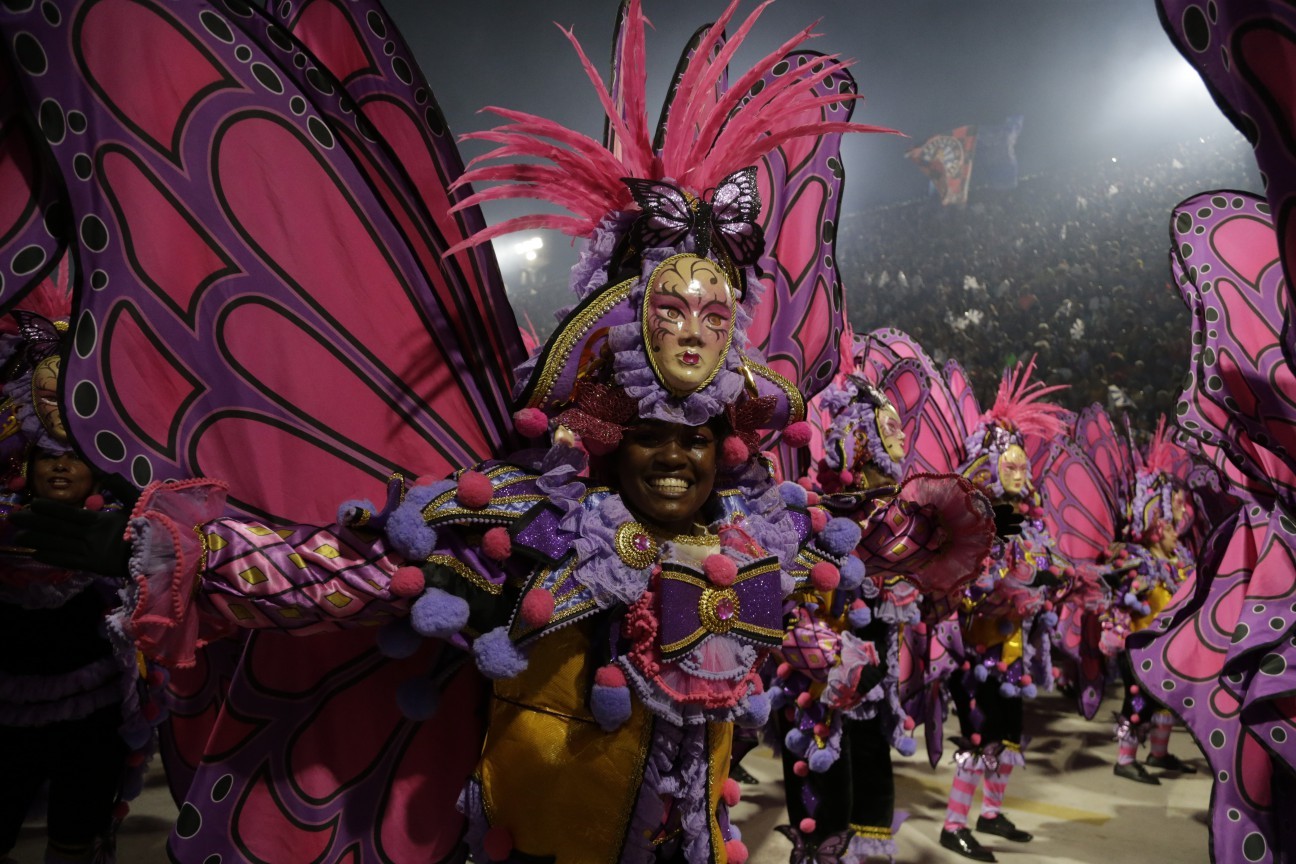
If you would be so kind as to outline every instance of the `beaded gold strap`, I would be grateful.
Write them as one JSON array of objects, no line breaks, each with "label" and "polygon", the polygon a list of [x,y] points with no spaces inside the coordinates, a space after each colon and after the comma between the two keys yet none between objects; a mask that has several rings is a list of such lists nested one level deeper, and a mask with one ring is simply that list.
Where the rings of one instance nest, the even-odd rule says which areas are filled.
[{"label": "beaded gold strap", "polygon": [[195,524],[192,529],[198,540],[200,547],[199,561],[193,586],[193,594],[196,596],[199,590],[202,577],[207,568],[210,548],[208,543],[207,536],[201,524]]},{"label": "beaded gold strap", "polygon": [[851,823],[850,830],[857,836],[867,839],[888,840],[893,838],[893,831],[889,828],[870,826],[858,825]]}]

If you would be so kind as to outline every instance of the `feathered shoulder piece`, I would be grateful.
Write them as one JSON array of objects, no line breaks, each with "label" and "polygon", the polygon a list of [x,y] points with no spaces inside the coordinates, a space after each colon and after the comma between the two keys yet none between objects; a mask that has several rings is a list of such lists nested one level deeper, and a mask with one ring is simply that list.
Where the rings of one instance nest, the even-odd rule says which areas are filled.
[{"label": "feathered shoulder piece", "polygon": [[1063,406],[1045,401],[1046,396],[1064,389],[1067,385],[1046,386],[1041,380],[1030,381],[1035,365],[1035,356],[1025,366],[1019,361],[1013,368],[1005,370],[993,403],[981,418],[981,423],[987,426],[993,425],[1024,436],[1031,435],[1047,438],[1055,437],[1065,432],[1067,412]]}]

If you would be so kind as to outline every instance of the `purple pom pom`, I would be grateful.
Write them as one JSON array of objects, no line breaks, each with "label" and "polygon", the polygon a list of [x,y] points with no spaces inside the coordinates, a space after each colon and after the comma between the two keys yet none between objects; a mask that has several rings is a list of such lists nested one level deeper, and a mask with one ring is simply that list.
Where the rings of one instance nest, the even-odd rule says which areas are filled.
[{"label": "purple pom pom", "polygon": [[1057,614],[1051,611],[1046,611],[1040,615],[1040,623],[1046,628],[1054,628],[1058,623],[1058,618]]},{"label": "purple pom pom", "polygon": [[788,751],[798,755],[804,755],[810,741],[809,737],[801,730],[797,728],[792,728],[786,734],[784,740],[784,745]]},{"label": "purple pom pom", "polygon": [[840,587],[846,590],[854,590],[860,586],[866,574],[865,565],[860,559],[852,555],[847,555],[840,569]]},{"label": "purple pom pom", "polygon": [[390,622],[378,631],[377,638],[377,645],[379,650],[384,656],[394,659],[404,659],[413,655],[423,642],[424,637],[416,631],[407,619],[398,619]]},{"label": "purple pom pom", "polygon": [[486,632],[475,640],[472,650],[479,670],[488,678],[497,679],[515,677],[527,668],[527,658],[520,653],[509,637],[507,627],[501,626]]},{"label": "purple pom pom", "polygon": [[781,687],[777,685],[772,685],[765,691],[770,701],[771,710],[778,710],[789,704],[790,700],[785,690]]},{"label": "purple pom pom", "polygon": [[790,481],[786,481],[780,484],[779,489],[780,494],[785,505],[793,507],[803,508],[807,506],[807,494],[805,489],[798,484]]},{"label": "purple pom pom", "polygon": [[423,509],[440,493],[443,483],[417,486],[409,490],[404,501],[391,513],[384,526],[385,533],[393,548],[410,561],[423,561],[432,553],[437,541],[437,535],[434,529],[427,525],[422,514]]},{"label": "purple pom pom", "polygon": [[152,737],[153,728],[145,723],[130,724],[130,725],[119,730],[124,742],[130,750],[143,750],[149,743]]},{"label": "purple pom pom", "polygon": [[807,760],[810,770],[815,773],[823,773],[829,770],[837,760],[837,754],[825,749],[818,749],[809,755]]},{"label": "purple pom pom", "polygon": [[997,628],[1001,635],[1008,636],[1014,633],[1017,627],[1016,623],[1006,618],[998,621]]},{"label": "purple pom pom", "polygon": [[1021,697],[1028,699],[1032,699],[1036,698],[1038,692],[1037,685],[1031,684],[1023,685],[1021,689]]},{"label": "purple pom pom", "polygon": [[1015,685],[1006,681],[1001,684],[999,689],[1000,695],[1006,698],[1015,698],[1021,695],[1020,689]]},{"label": "purple pom pom", "polygon": [[817,536],[816,543],[831,554],[840,557],[846,555],[859,544],[861,537],[861,528],[853,519],[839,517],[830,519],[824,528]]},{"label": "purple pom pom", "polygon": [[766,725],[769,719],[771,708],[771,701],[768,693],[755,693],[748,696],[744,713],[737,718],[735,722],[746,728],[760,728]]},{"label": "purple pom pom", "polygon": [[902,756],[909,757],[914,755],[917,749],[917,744],[915,739],[911,737],[905,737],[900,739],[897,745],[897,749]]},{"label": "purple pom pom", "polygon": [[973,667],[973,677],[979,682],[984,682],[988,676],[988,668],[979,664]]},{"label": "purple pom pom", "polygon": [[863,605],[851,609],[848,614],[848,620],[852,628],[858,629],[868,626],[872,620],[872,613],[870,609],[867,605]]},{"label": "purple pom pom", "polygon": [[1138,598],[1131,592],[1126,592],[1123,599],[1124,605],[1131,607],[1137,607],[1139,604]]},{"label": "purple pom pom", "polygon": [[425,637],[446,639],[457,633],[467,625],[469,616],[469,607],[467,602],[463,599],[437,588],[428,588],[411,608],[410,621],[414,630]]},{"label": "purple pom pom", "polygon": [[396,698],[399,709],[409,719],[415,721],[424,721],[435,715],[439,702],[439,690],[433,682],[426,678],[415,678],[404,682],[397,687]]},{"label": "purple pom pom", "polygon": [[372,515],[379,512],[373,503],[366,499],[349,499],[341,504],[337,511],[337,522],[342,525],[352,525],[360,516],[363,511]]},{"label": "purple pom pom", "polygon": [[596,685],[592,689],[589,704],[592,714],[603,730],[610,732],[620,727],[629,719],[632,709],[631,694],[628,687],[608,687]]}]

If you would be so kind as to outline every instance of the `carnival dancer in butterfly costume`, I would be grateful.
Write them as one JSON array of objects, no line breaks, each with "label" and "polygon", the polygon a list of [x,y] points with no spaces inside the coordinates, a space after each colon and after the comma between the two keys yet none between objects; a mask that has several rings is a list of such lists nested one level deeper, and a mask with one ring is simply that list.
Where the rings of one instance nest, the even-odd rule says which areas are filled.
[{"label": "carnival dancer in butterfly costume", "polygon": [[956,771],[941,836],[941,845],[975,860],[994,861],[993,853],[981,846],[966,824],[973,793],[984,777],[984,801],[976,830],[1024,843],[1033,837],[1018,828],[1000,811],[1012,768],[1024,765],[1022,729],[1023,698],[1033,698],[1039,686],[1052,687],[1050,640],[1057,621],[1051,602],[1061,581],[1061,564],[1053,558],[1024,445],[1026,435],[1049,439],[1062,433],[1064,409],[1041,399],[1058,388],[1029,381],[1034,362],[1006,370],[993,405],[976,419],[962,444],[964,456],[960,471],[997,504],[1012,503],[1026,516],[1019,534],[995,543],[978,579],[969,587],[957,611],[957,621],[942,622],[937,635],[955,665],[947,681],[961,727]]},{"label": "carnival dancer in butterfly costume", "polygon": [[1185,521],[1184,490],[1171,473],[1175,445],[1167,439],[1163,416],[1144,454],[1136,460],[1135,475],[1129,484],[1131,498],[1126,508],[1128,541],[1114,548],[1110,562],[1121,580],[1114,583],[1115,597],[1102,621],[1101,645],[1105,653],[1117,659],[1126,691],[1115,729],[1119,750],[1114,772],[1117,776],[1151,785],[1161,782],[1137,761],[1137,746],[1150,738],[1151,750],[1145,764],[1174,772],[1195,773],[1195,768],[1167,751],[1174,718],[1151,694],[1141,689],[1134,677],[1124,648],[1126,637],[1149,626],[1164,609],[1183,583],[1192,576],[1192,555],[1179,541],[1179,527],[1189,528]]},{"label": "carnival dancer in butterfly costume", "polygon": [[[141,792],[144,771],[156,744],[153,726],[164,718],[158,699],[162,672],[141,665],[132,642],[105,620],[121,603],[118,582],[83,570],[38,563],[14,544],[9,516],[35,500],[54,501],[79,510],[121,510],[122,501],[99,488],[99,479],[71,448],[57,401],[60,340],[67,329],[67,293],[51,279],[23,300],[28,309],[15,313],[19,331],[1,336],[9,379],[4,388],[6,490],[0,501],[0,748],[5,754],[5,781],[0,786],[0,858],[13,848],[24,820],[41,788],[48,782],[46,862],[114,862],[115,835],[131,799]],[[128,486],[125,495],[132,502],[135,491]],[[71,542],[86,543],[84,534]]]},{"label": "carnival dancer in butterfly costume", "polygon": [[[511,124],[476,136],[501,142],[497,158],[545,156],[553,165],[507,164],[468,171],[457,184],[504,179],[508,184],[457,200],[410,197],[406,169],[361,143],[380,135],[395,152],[410,144],[388,107],[428,103],[377,4],[326,5],[325,15],[356,15],[348,27],[322,27],[308,14],[266,28],[258,12],[240,3],[226,17],[198,4],[170,4],[143,22],[148,35],[207,32],[217,40],[195,57],[237,78],[250,51],[257,57],[246,92],[275,103],[276,112],[229,105],[215,142],[256,132],[285,145],[240,150],[240,169],[263,182],[222,186],[217,155],[215,201],[232,217],[202,227],[214,232],[237,225],[221,249],[249,248],[247,224],[256,220],[273,246],[292,228],[261,217],[261,195],[286,183],[300,195],[343,196],[327,231],[356,218],[382,220],[383,255],[343,243],[347,260],[311,242],[309,256],[284,243],[267,275],[261,236],[237,269],[290,284],[308,270],[321,279],[305,308],[299,294],[253,304],[219,290],[192,301],[222,306],[219,343],[238,357],[239,382],[265,386],[255,357],[241,353],[227,317],[292,314],[344,339],[318,307],[336,303],[329,268],[371,269],[365,303],[402,307],[422,284],[430,300],[384,326],[437,325],[413,354],[432,379],[422,390],[390,376],[384,346],[357,355],[401,420],[364,440],[413,427],[441,455],[467,452],[500,381],[489,341],[517,328],[484,324],[508,313],[499,292],[458,292],[473,245],[517,227],[549,226],[591,239],[570,279],[579,301],[541,352],[519,368],[515,420],[520,434],[554,437],[555,445],[476,464],[445,481],[391,484],[382,507],[352,500],[326,528],[248,518],[264,501],[229,498],[244,514],[228,519],[222,483],[197,479],[148,486],[131,519],[132,632],[145,652],[183,665],[198,642],[236,626],[314,632],[380,621],[382,650],[410,662],[371,666],[365,653],[340,668],[318,713],[336,701],[356,705],[348,679],[383,680],[412,721],[392,721],[381,704],[362,703],[397,744],[365,757],[373,742],[355,734],[334,752],[353,778],[319,793],[321,770],[293,773],[301,762],[264,757],[208,787],[199,776],[177,826],[171,854],[288,855],[264,828],[281,826],[320,859],[452,860],[462,827],[445,809],[444,789],[461,769],[458,798],[475,858],[503,861],[741,861],[747,853],[724,815],[737,787],[725,781],[732,722],[764,722],[768,704],[755,671],[781,636],[782,599],[800,580],[843,564],[859,538],[855,524],[784,501],[757,453],[761,433],[794,424],[804,410],[798,387],[760,363],[751,319],[763,287],[753,264],[791,226],[810,225],[815,292],[832,288],[816,268],[831,265],[818,208],[798,209],[787,185],[834,175],[836,134],[870,129],[846,122],[854,91],[841,63],[818,55],[786,55],[807,33],[798,34],[726,91],[726,65],[760,10],[723,39],[736,3],[691,45],[655,148],[644,115],[644,16],[634,1],[623,7],[612,96],[585,61],[607,114],[612,138],[604,148],[541,118],[498,109]],[[552,199],[577,215],[514,220],[487,231],[455,218],[485,199],[529,195]],[[477,708],[459,666],[467,658],[491,683],[487,734],[475,747],[420,737],[422,727],[470,733]],[[353,47],[402,62],[378,82],[349,66]],[[427,412],[410,394],[442,390],[456,382],[460,412]],[[437,364],[450,349],[467,350],[474,325],[488,336],[471,363]],[[233,435],[267,415],[240,408],[224,416]],[[460,175],[442,149],[424,182]],[[341,87],[363,107],[301,95]],[[275,172],[259,161],[305,151],[307,159]],[[349,165],[332,145],[340,137],[369,157]],[[831,315],[780,335],[799,345]],[[378,803],[353,792],[390,777]],[[341,453],[351,439],[338,434],[316,453]],[[340,44],[297,42],[339,32]],[[198,441],[184,450],[221,460]],[[762,217],[759,188],[769,193],[771,213]],[[292,391],[305,404],[320,404],[306,388]],[[368,100],[373,85],[388,87],[388,98]],[[184,194],[206,195],[207,175]],[[376,461],[367,447],[350,465]],[[38,524],[28,541],[47,547]],[[436,245],[454,229],[463,242]],[[465,380],[483,387],[477,405]],[[373,323],[356,309],[360,333]],[[94,58],[77,75],[95,75]]]},{"label": "carnival dancer in butterfly costume", "polygon": [[843,341],[843,366],[850,371],[810,404],[823,413],[825,432],[816,478],[823,504],[861,524],[862,539],[836,587],[821,583],[814,576],[794,594],[774,695],[775,707],[788,706],[774,716],[783,740],[784,781],[791,825],[779,828],[794,842],[792,862],[895,858],[895,793],[890,751],[893,746],[906,756],[914,754],[913,721],[902,708],[899,691],[899,629],[918,620],[921,593],[952,595],[977,573],[994,537],[994,518],[987,499],[960,475],[922,475],[904,481],[905,437],[900,416],[885,391],[898,385],[912,388],[922,375],[912,360],[881,370],[867,359],[868,338]]}]

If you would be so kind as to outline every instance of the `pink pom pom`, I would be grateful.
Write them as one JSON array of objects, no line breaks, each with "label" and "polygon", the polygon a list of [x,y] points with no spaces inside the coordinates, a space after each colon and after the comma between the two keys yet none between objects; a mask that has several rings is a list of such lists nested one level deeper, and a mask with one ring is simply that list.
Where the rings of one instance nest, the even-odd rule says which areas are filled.
[{"label": "pink pom pom", "polygon": [[969,699],[969,709],[975,710],[977,703],[975,699]]},{"label": "pink pom pom", "polygon": [[714,584],[722,588],[732,585],[738,572],[736,563],[730,558],[722,554],[711,554],[703,561],[703,570],[708,579]]},{"label": "pink pom pom", "polygon": [[798,421],[786,427],[783,433],[782,438],[783,442],[792,447],[798,448],[807,446],[810,442],[812,435],[812,428],[806,421]]},{"label": "pink pom pom", "polygon": [[520,608],[520,615],[525,624],[531,627],[538,627],[548,622],[553,613],[555,605],[553,596],[550,592],[537,588],[528,591],[523,597]]},{"label": "pink pom pom", "polygon": [[722,798],[728,807],[733,807],[737,805],[741,799],[741,788],[738,782],[732,778],[727,778],[722,785]]},{"label": "pink pom pom", "polygon": [[1130,722],[1137,725],[1140,721],[1140,716],[1136,713],[1131,715]]},{"label": "pink pom pom", "polygon": [[982,740],[982,736],[978,733],[973,733],[968,737],[973,746],[979,746]]},{"label": "pink pom pom", "polygon": [[827,591],[834,589],[840,582],[840,571],[833,563],[822,561],[813,566],[810,572],[810,581],[816,590]]},{"label": "pink pom pom", "polygon": [[813,482],[807,477],[801,477],[796,482],[809,492],[813,487]]},{"label": "pink pom pom", "polygon": [[806,497],[806,502],[808,507],[813,507],[819,504],[821,497],[816,491],[808,490]]},{"label": "pink pom pom", "polygon": [[25,488],[26,484],[26,480],[24,476],[19,475],[9,479],[6,485],[8,490],[12,492],[18,492]]},{"label": "pink pom pom", "polygon": [[425,578],[421,569],[413,566],[405,566],[399,568],[393,573],[390,584],[391,593],[399,597],[413,597],[422,593],[425,589]]},{"label": "pink pom pom", "polygon": [[1006,662],[1001,660],[996,664],[996,668],[1000,673],[1004,673],[1007,671],[1008,665]]},{"label": "pink pom pom", "polygon": [[530,407],[521,409],[513,414],[514,426],[520,434],[528,438],[540,437],[548,431],[548,417],[537,408]]},{"label": "pink pom pom", "polygon": [[113,820],[117,822],[124,820],[131,810],[129,803],[121,801],[114,806],[112,816]]},{"label": "pink pom pom", "polygon": [[724,845],[726,857],[730,864],[746,864],[749,857],[749,851],[745,845],[741,840],[727,840]]},{"label": "pink pom pom", "polygon": [[598,686],[616,688],[628,686],[623,670],[618,666],[614,664],[609,664],[599,668],[596,672],[594,682]]},{"label": "pink pom pom", "polygon": [[507,529],[501,526],[497,526],[487,530],[483,536],[481,546],[485,555],[492,560],[502,562],[511,555],[511,538]]},{"label": "pink pom pom", "polygon": [[1054,608],[1054,604],[1050,601],[1046,601],[1042,607],[1047,611],[1052,611]]},{"label": "pink pom pom", "polygon": [[845,486],[851,485],[854,481],[853,471],[844,470],[839,473],[840,482]]},{"label": "pink pom pom", "polygon": [[909,732],[915,728],[916,724],[913,718],[906,715],[903,720],[902,725],[905,731]]},{"label": "pink pom pom", "polygon": [[866,605],[863,600],[857,599],[852,602],[850,607],[852,611],[853,610],[864,608]]},{"label": "pink pom pom", "polygon": [[802,834],[812,834],[815,830],[817,826],[816,820],[807,816],[800,821],[799,826]]},{"label": "pink pom pom", "polygon": [[412,485],[415,487],[431,485],[444,478],[439,478],[434,475],[422,475],[415,479]]},{"label": "pink pom pom", "polygon": [[458,480],[456,497],[463,506],[470,509],[480,509],[486,506],[493,494],[493,490],[490,480],[484,475],[475,471],[465,471]]},{"label": "pink pom pom", "polygon": [[93,511],[97,511],[102,510],[105,502],[103,496],[96,493],[88,496],[85,500],[83,507],[88,510]]},{"label": "pink pom pom", "polygon": [[1135,684],[1130,686],[1129,689],[1131,694],[1134,695],[1139,694],[1140,690],[1139,686]]},{"label": "pink pom pom", "polygon": [[964,661],[961,668],[965,671],[970,670],[971,666],[970,661]]},{"label": "pink pom pom", "polygon": [[796,704],[803,709],[810,705],[812,701],[812,697],[809,692],[801,692],[796,699]]},{"label": "pink pom pom", "polygon": [[1021,686],[1029,686],[1033,681],[1032,677],[1028,674],[1023,674],[1020,679]]},{"label": "pink pom pom", "polygon": [[508,830],[497,825],[487,830],[483,839],[483,846],[489,859],[493,861],[505,861],[513,850],[513,838]]},{"label": "pink pom pom", "polygon": [[813,728],[814,735],[818,738],[822,739],[827,738],[831,730],[826,724],[820,723],[816,723]]},{"label": "pink pom pom", "polygon": [[776,676],[781,679],[785,679],[789,677],[792,672],[792,668],[789,663],[784,662],[779,664],[776,670]]},{"label": "pink pom pom", "polygon": [[799,760],[793,764],[793,773],[799,777],[806,777],[810,772],[808,764],[805,760]]},{"label": "pink pom pom", "polygon": [[817,508],[810,509],[810,515],[812,531],[817,534],[823,530],[828,521],[828,514],[821,508]]},{"label": "pink pom pom", "polygon": [[146,762],[148,757],[146,752],[142,751],[135,751],[128,754],[126,758],[126,765],[129,767],[138,767],[142,765]]},{"label": "pink pom pom", "polygon": [[723,466],[730,468],[738,466],[746,462],[752,454],[745,442],[739,437],[735,435],[729,435],[724,438],[721,448],[720,461]]},{"label": "pink pom pom", "polygon": [[1059,667],[1051,667],[1052,676],[1055,678],[1061,678],[1061,671]]},{"label": "pink pom pom", "polygon": [[151,723],[159,717],[161,712],[159,705],[155,702],[148,702],[142,705],[141,711],[146,720]]},{"label": "pink pom pom", "polygon": [[1030,508],[1028,504],[1024,502],[1019,502],[1017,506],[1017,511],[1023,515],[1028,515]]}]

